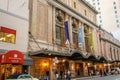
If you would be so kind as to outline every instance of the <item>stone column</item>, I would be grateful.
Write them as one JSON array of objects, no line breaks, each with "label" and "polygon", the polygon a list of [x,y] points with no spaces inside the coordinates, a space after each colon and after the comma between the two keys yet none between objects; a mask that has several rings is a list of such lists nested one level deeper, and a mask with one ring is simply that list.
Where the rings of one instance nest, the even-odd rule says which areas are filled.
[{"label": "stone column", "polygon": [[75,77],[75,63],[72,61],[69,62],[69,66],[71,73],[71,77]]},{"label": "stone column", "polygon": [[53,67],[53,63],[52,58],[49,59],[50,65],[50,80],[54,80],[54,74]]},{"label": "stone column", "polygon": [[86,51],[85,41],[84,36],[85,38],[84,27],[83,23],[81,23],[82,33],[83,46],[82,48],[84,48],[81,50]]},{"label": "stone column", "polygon": [[83,62],[83,74],[84,76],[88,76],[88,70],[87,63]]}]

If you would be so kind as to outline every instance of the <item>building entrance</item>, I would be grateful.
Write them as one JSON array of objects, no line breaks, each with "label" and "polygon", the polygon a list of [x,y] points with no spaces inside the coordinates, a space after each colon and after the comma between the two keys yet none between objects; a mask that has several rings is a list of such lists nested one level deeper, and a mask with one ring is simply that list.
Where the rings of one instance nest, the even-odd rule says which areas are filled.
[{"label": "building entrance", "polygon": [[69,69],[69,62],[66,60],[62,59],[61,61],[60,59],[57,65],[57,69],[59,76],[61,79],[65,77],[64,76]]},{"label": "building entrance", "polygon": [[38,78],[42,78],[50,76],[50,62],[49,58],[45,58],[36,57],[32,58],[34,59],[34,65],[31,66],[30,71],[31,75],[33,75],[33,76]]},{"label": "building entrance", "polygon": [[84,71],[83,70],[83,63],[77,63],[76,62],[75,67],[76,76],[83,76],[84,72],[83,74]]}]

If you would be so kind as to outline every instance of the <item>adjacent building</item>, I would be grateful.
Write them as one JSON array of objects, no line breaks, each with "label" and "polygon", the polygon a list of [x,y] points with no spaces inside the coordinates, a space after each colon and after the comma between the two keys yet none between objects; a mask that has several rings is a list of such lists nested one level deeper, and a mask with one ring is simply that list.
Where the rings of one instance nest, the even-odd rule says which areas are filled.
[{"label": "adjacent building", "polygon": [[[3,80],[2,75],[5,74],[5,77],[8,77],[10,74],[22,72],[23,71],[23,67],[27,68],[26,67],[26,65],[29,65],[27,61],[31,61],[31,59],[26,56],[22,57],[19,56],[22,55],[26,55],[28,48],[27,50],[28,45],[28,41],[29,35],[28,37],[29,23],[29,17],[28,0],[11,0],[13,1],[9,0],[0,0],[0,20],[1,18],[0,23],[0,80]],[[22,59],[22,62],[20,63],[18,59]],[[24,59],[24,64],[23,62]],[[17,64],[19,65],[14,65]],[[18,64],[19,62],[20,64]]]},{"label": "adjacent building", "polygon": [[112,62],[111,66],[109,65],[111,67],[119,66],[120,54],[119,56],[120,50],[120,41],[114,38],[112,34],[103,29],[100,29],[100,36],[101,50],[102,55],[106,57],[109,62]]}]

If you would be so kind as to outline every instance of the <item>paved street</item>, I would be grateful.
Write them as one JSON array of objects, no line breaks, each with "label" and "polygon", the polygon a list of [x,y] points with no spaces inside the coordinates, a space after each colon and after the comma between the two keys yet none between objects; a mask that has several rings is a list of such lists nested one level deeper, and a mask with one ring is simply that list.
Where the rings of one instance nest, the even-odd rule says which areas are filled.
[{"label": "paved street", "polygon": [[93,78],[91,77],[87,78],[89,77],[83,78],[77,78],[72,80],[120,80],[120,74],[118,75],[113,75],[101,77],[93,77]]}]

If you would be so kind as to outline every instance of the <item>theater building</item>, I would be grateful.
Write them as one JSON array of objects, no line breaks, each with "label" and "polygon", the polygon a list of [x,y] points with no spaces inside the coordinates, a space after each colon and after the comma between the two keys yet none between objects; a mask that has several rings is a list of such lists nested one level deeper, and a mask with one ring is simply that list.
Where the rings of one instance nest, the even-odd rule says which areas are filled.
[{"label": "theater building", "polygon": [[0,18],[2,19],[0,22],[0,73],[0,80],[5,72],[5,78],[11,74],[16,73],[14,72],[20,73],[27,69],[28,72],[33,76],[39,78],[39,77],[48,76],[49,80],[54,80],[55,72],[57,71],[59,75],[59,77],[64,77],[64,73],[69,70],[71,71],[71,77],[78,77],[89,76],[89,71],[92,70],[95,76],[100,70],[101,69],[105,69],[109,71],[111,67],[118,66],[119,68],[119,64],[120,56],[119,58],[120,48],[120,42],[114,38],[111,34],[104,30],[99,27],[96,22],[96,16],[98,12],[88,3],[84,0],[22,0],[12,1],[8,0],[8,2],[1,0],[0,1],[1,2],[6,4],[0,4]]},{"label": "theater building", "polygon": [[57,71],[60,77],[61,72],[62,74],[62,78],[65,71],[70,70],[71,72],[71,76],[73,77],[88,76],[89,69],[90,70],[94,70],[92,71],[98,70],[98,71],[103,68],[103,64],[106,60],[107,59],[103,56],[101,54],[100,42],[99,37],[99,27],[96,22],[96,16],[98,12],[90,5],[85,1],[83,0],[31,0],[30,3],[30,19],[29,46],[28,51],[29,49],[29,54],[32,58],[34,63],[30,68],[31,72],[31,75],[33,75],[36,77],[50,76],[50,80],[54,80],[55,71]]}]

